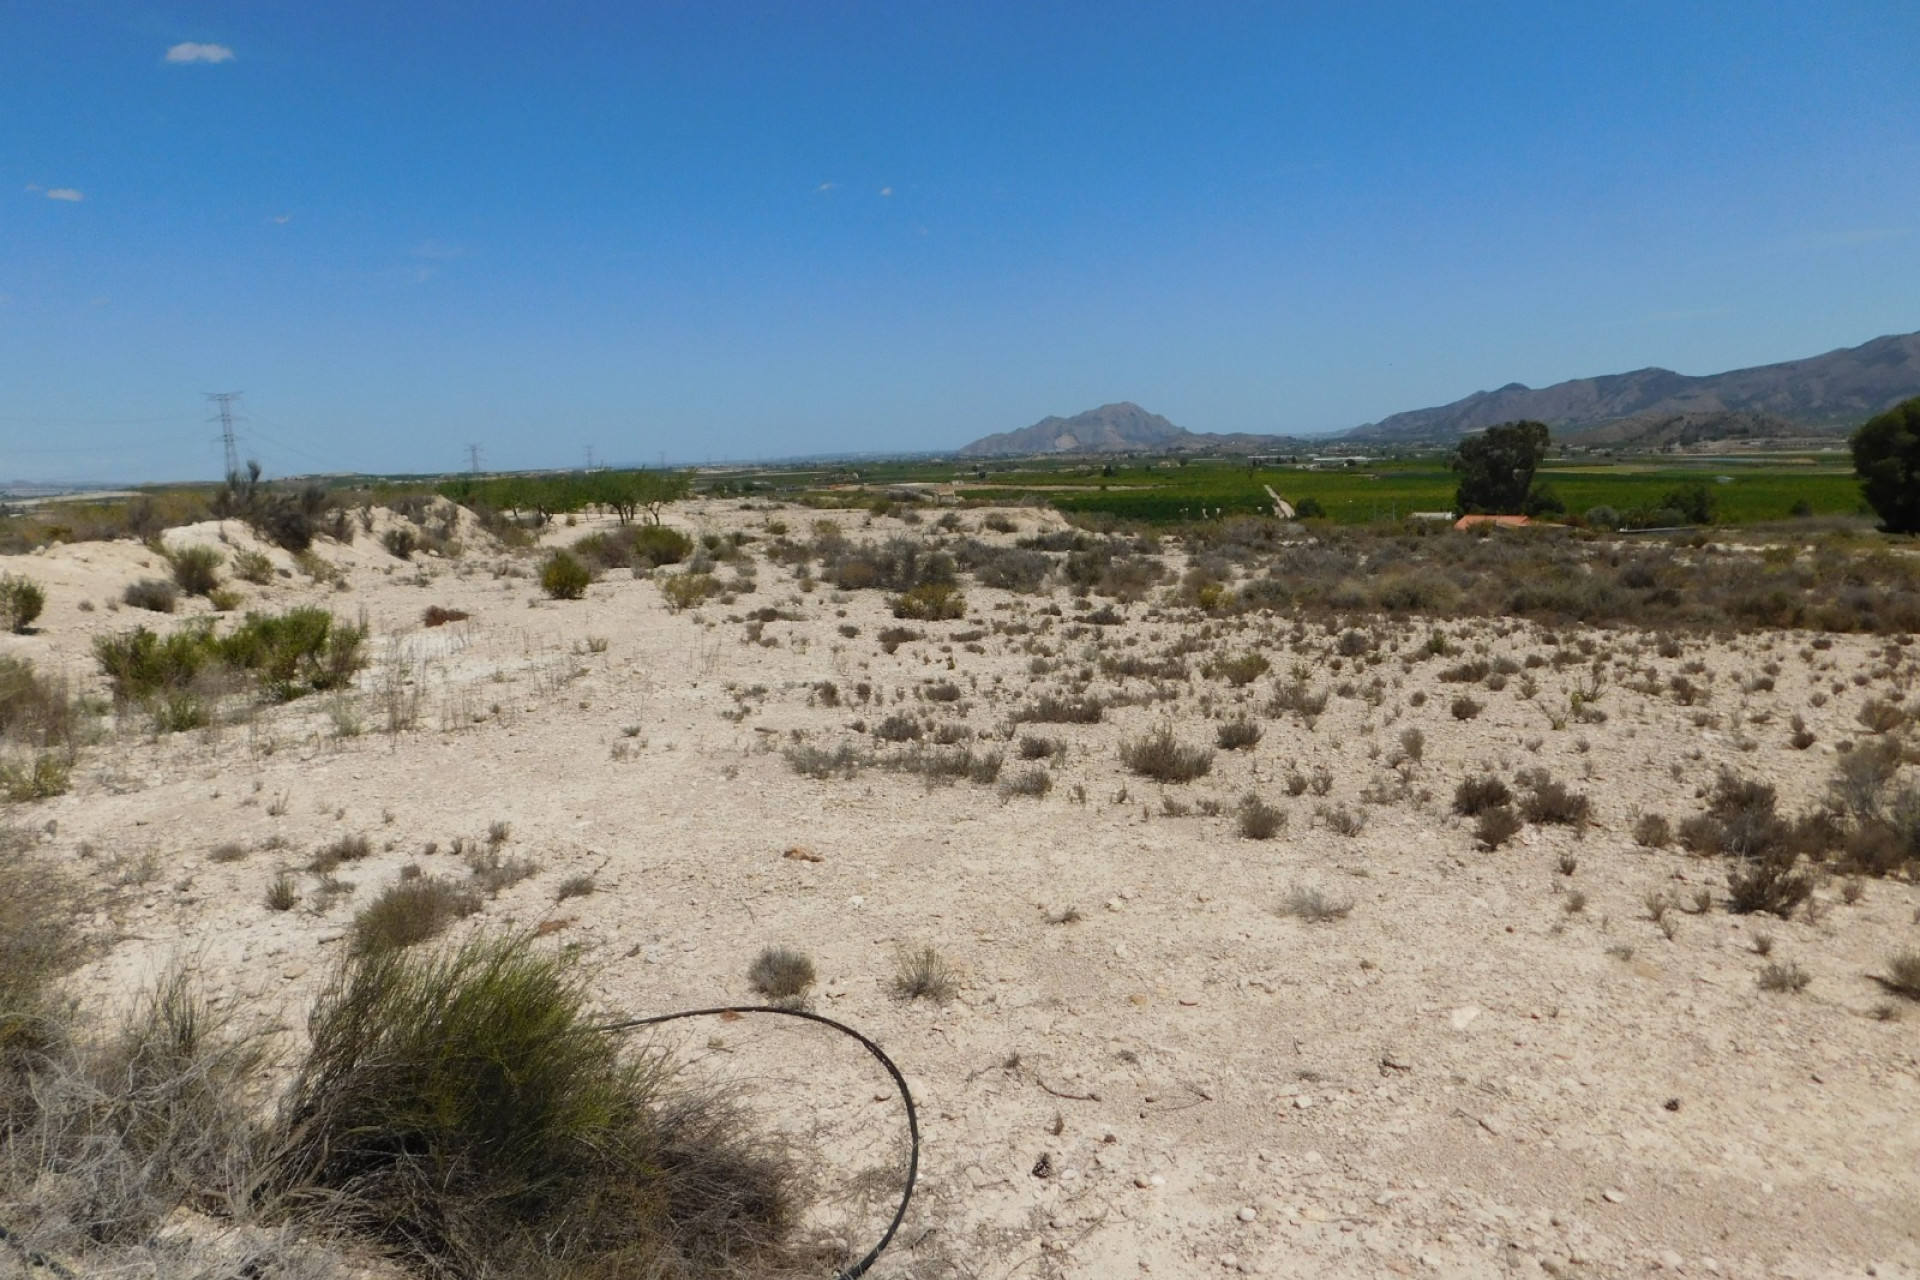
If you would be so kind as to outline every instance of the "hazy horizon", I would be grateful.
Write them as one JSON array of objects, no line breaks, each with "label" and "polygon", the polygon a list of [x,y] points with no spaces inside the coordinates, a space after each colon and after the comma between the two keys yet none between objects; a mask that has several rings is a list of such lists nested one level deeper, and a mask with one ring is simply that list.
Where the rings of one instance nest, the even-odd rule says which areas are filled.
[{"label": "hazy horizon", "polygon": [[1640,2],[1591,11],[1501,3],[1441,14],[1410,2],[1297,12],[1234,3],[1183,11],[1140,5],[584,7],[560,17],[525,7],[27,4],[13,16],[0,70],[0,480],[213,479],[222,463],[204,392],[243,391],[241,447],[275,473],[456,471],[473,443],[490,469],[681,461],[949,451],[983,435],[1128,399],[1195,431],[1320,435],[1517,381],[1533,386],[1656,365],[1698,375],[1810,356],[1920,327],[1908,293],[1920,270],[1918,10],[1893,3],[1719,3],[1679,11]]}]

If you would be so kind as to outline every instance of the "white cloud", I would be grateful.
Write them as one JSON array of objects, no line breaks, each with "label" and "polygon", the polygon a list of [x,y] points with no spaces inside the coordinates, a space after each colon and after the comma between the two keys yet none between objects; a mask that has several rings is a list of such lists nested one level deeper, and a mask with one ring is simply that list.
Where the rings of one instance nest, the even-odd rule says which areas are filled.
[{"label": "white cloud", "polygon": [[880,188],[879,195],[883,197],[891,197],[894,193],[894,189],[890,186]]},{"label": "white cloud", "polygon": [[822,181],[814,190],[815,194],[824,193],[839,189],[840,183],[828,181]]},{"label": "white cloud", "polygon": [[287,215],[283,214],[274,216],[271,220],[277,225],[286,225],[292,221],[292,215]]},{"label": "white cloud", "polygon": [[179,64],[202,63],[218,64],[235,59],[235,53],[230,47],[218,44],[191,42],[182,42],[169,47],[164,58],[169,63]]},{"label": "white cloud", "polygon": [[49,188],[45,193],[47,199],[68,202],[80,202],[84,200],[84,194],[76,188]]}]

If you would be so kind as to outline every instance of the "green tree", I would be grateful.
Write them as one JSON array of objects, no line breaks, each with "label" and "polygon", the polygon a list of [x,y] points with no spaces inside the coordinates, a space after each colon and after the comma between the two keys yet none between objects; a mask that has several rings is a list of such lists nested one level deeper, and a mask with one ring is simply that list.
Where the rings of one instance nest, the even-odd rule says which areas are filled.
[{"label": "green tree", "polygon": [[1684,521],[1689,524],[1710,524],[1716,519],[1717,499],[1711,487],[1705,481],[1693,481],[1673,489],[1663,496],[1659,505],[1680,512]]},{"label": "green tree", "polygon": [[1883,528],[1890,533],[1920,533],[1920,397],[1913,397],[1868,420],[1851,437],[1850,444],[1855,470],[1860,479],[1865,500],[1881,518]]},{"label": "green tree", "polygon": [[1456,509],[1463,513],[1519,514],[1528,510],[1535,472],[1544,457],[1550,437],[1546,424],[1529,420],[1494,425],[1479,435],[1462,438],[1451,460],[1451,468],[1461,475],[1456,495]]}]

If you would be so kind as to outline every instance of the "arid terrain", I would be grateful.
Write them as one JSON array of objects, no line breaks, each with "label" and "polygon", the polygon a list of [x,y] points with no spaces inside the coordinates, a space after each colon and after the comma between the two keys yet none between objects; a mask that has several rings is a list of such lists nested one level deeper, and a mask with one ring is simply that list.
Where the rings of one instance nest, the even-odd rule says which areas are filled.
[{"label": "arid terrain", "polygon": [[[818,968],[808,1007],[872,1035],[910,1078],[924,1135],[919,1190],[878,1276],[1335,1276],[1920,1275],[1920,1005],[1888,986],[1889,960],[1920,945],[1920,885],[1897,857],[1874,875],[1840,829],[1916,781],[1912,637],[1783,629],[1686,633],[1376,611],[1221,610],[1206,584],[1181,596],[1192,549],[1169,537],[1084,596],[1058,574],[1070,529],[1052,511],[965,509],[945,520],[702,499],[670,506],[664,522],[710,544],[712,597],[662,590],[689,567],[604,571],[579,600],[551,600],[538,581],[544,552],[619,525],[597,518],[549,525],[538,546],[506,549],[461,515],[457,554],[392,555],[377,535],[403,521],[381,509],[352,543],[315,542],[330,583],[233,520],[166,531],[165,544],[265,553],[276,571],[221,617],[314,603],[369,626],[368,663],[349,687],[272,705],[239,692],[218,698],[209,724],[163,733],[141,707],[112,704],[93,641],[143,625],[173,630],[211,612],[198,597],[166,616],[120,603],[129,583],[168,574],[157,553],[134,540],[53,545],[5,565],[45,587],[46,612],[0,649],[100,700],[100,732],[78,750],[65,793],[8,805],[3,818],[83,885],[90,957],[68,982],[91,1015],[120,1008],[171,966],[184,966],[236,1020],[277,1026],[290,1053],[362,907],[405,875],[491,880],[447,938],[510,925],[579,952],[609,1018],[759,1000],[747,968],[769,944],[804,952]],[[818,1170],[816,1225],[856,1256],[884,1226],[906,1149],[899,1099],[859,1047],[816,1026],[752,1017],[676,1024],[652,1036],[691,1076],[721,1082]],[[835,547],[966,539],[993,550],[1054,533],[1053,568],[1014,591],[959,574],[960,617],[902,620],[883,586],[841,588],[823,566]],[[1752,828],[1787,848],[1785,913],[1730,909]],[[950,999],[895,990],[902,960],[929,947],[952,969]],[[1833,785],[1849,759],[1883,764],[1851,812]],[[464,617],[426,626],[429,605]]]}]

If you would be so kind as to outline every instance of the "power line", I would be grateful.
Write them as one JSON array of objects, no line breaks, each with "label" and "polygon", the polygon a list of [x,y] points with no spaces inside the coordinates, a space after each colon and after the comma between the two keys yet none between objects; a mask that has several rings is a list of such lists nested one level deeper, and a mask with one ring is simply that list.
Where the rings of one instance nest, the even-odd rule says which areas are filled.
[{"label": "power line", "polygon": [[480,446],[476,443],[469,443],[466,448],[469,462],[469,469],[472,474],[478,475],[480,470]]},{"label": "power line", "polygon": [[221,393],[204,393],[219,406],[215,420],[221,425],[221,439],[224,446],[226,477],[239,476],[240,471],[234,426],[235,420],[231,403],[244,393],[225,392]]}]

